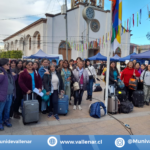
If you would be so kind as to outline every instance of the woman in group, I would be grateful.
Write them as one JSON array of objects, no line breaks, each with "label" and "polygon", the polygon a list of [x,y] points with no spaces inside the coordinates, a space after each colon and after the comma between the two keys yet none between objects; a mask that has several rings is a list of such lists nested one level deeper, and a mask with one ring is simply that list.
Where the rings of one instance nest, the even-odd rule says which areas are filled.
[{"label": "woman in group", "polygon": [[10,62],[10,66],[12,71],[16,68],[16,60],[11,60]]},{"label": "woman in group", "polygon": [[141,67],[142,72],[146,69],[146,65],[144,64],[142,64]]},{"label": "woman in group", "polygon": [[64,60],[63,63],[62,68],[60,73],[64,84],[64,87],[65,95],[68,95],[70,101],[71,92],[71,90],[70,86],[71,86],[72,72],[69,68],[69,62],[66,60]]},{"label": "woman in group", "polygon": [[87,86],[89,82],[89,76],[87,71],[83,67],[84,63],[83,65],[83,61],[78,61],[78,63],[76,69],[73,70],[73,80],[74,82],[78,82],[79,84],[79,90],[76,90],[74,94],[74,106],[73,108],[75,111],[77,107],[76,106],[78,101],[78,106],[79,110],[82,110],[81,103],[83,94],[86,89],[87,91]]},{"label": "woman in group", "polygon": [[58,66],[58,68],[62,68],[63,64],[63,60],[60,60]]},{"label": "woman in group", "polygon": [[133,90],[132,90],[128,88],[129,84],[130,77],[131,79],[133,76],[136,77],[140,77],[140,73],[135,69],[134,68],[134,63],[131,61],[130,61],[127,66],[123,71],[121,75],[121,79],[124,83],[125,85],[125,89],[128,96],[128,98],[131,102],[132,100],[132,98]]},{"label": "woman in group", "polygon": [[33,65],[33,69],[37,71],[38,72],[39,71],[39,67],[40,67],[38,62],[34,62]]},{"label": "woman in group", "polygon": [[138,61],[135,65],[135,68],[139,73],[141,76],[142,70],[140,67],[140,63]]},{"label": "woman in group", "polygon": [[69,67],[73,72],[74,64],[74,60],[72,58],[69,62]]},{"label": "woman in group", "polygon": [[44,59],[42,59],[41,63],[41,67],[40,67],[38,72],[41,78],[43,78],[45,72],[48,72],[48,61],[45,57]]},{"label": "woman in group", "polygon": [[115,89],[115,85],[120,77],[120,75],[115,63],[116,62],[111,62],[110,65],[109,78],[109,90],[111,94],[114,93]]},{"label": "woman in group", "polygon": [[12,125],[9,120],[10,118],[10,109],[12,102],[13,94],[15,99],[16,98],[16,94],[15,81],[17,79],[17,75],[13,72],[11,72],[11,69],[9,67],[9,60],[4,58],[3,58],[1,59],[0,60],[0,131],[4,130],[4,126],[3,125],[7,126],[8,127],[12,127]]},{"label": "woman in group", "polygon": [[140,79],[142,83],[143,81],[144,87],[144,100],[145,104],[149,106],[149,100],[150,86],[150,65],[149,63],[148,68],[145,69],[142,73]]},{"label": "woman in group", "polygon": [[14,102],[14,118],[19,119],[20,119],[19,106],[21,105],[21,101],[23,98],[22,90],[21,89],[18,83],[19,75],[23,72],[22,67],[23,69],[23,65],[22,60],[18,60],[16,64],[17,65],[14,71],[14,73],[18,74],[17,75],[16,86],[16,98]]},{"label": "woman in group", "polygon": [[90,64],[90,60],[88,59],[86,59],[85,62],[85,68],[88,73],[89,77],[89,82],[87,86],[87,99],[86,100],[90,99],[91,102],[92,100],[93,86],[93,84],[95,80],[96,77],[97,79],[97,75],[94,67]]},{"label": "woman in group", "polygon": [[25,60],[23,60],[23,71],[26,67],[26,65],[27,61]]},{"label": "woman in group", "polygon": [[64,86],[63,81],[61,76],[58,72],[55,67],[57,67],[53,64],[50,64],[50,73],[48,74],[44,74],[43,81],[44,89],[45,89],[47,93],[45,94],[50,95],[51,92],[50,101],[50,111],[48,116],[50,117],[54,116],[57,120],[59,120],[58,111],[58,101],[59,97],[58,96],[61,91],[64,91]]},{"label": "woman in group", "polygon": [[[40,76],[33,68],[33,63],[32,61],[28,61],[26,64],[26,69],[24,69],[24,70],[19,76],[19,84],[23,92],[24,96],[23,97],[25,101],[27,99],[26,95],[29,94],[28,98],[31,99],[32,97],[31,98],[32,94],[31,96],[32,91],[36,88],[40,90],[38,91],[41,92],[42,86],[42,80]],[[36,99],[36,96],[35,97]]]}]

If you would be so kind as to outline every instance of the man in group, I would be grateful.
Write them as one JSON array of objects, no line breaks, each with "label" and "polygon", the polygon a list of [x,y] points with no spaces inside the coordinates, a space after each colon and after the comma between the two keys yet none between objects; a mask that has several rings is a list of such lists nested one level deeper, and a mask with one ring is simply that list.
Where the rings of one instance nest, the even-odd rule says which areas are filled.
[{"label": "man in group", "polygon": [[99,67],[100,71],[100,76],[102,74],[104,67],[104,62],[102,61],[100,65],[100,69]]}]

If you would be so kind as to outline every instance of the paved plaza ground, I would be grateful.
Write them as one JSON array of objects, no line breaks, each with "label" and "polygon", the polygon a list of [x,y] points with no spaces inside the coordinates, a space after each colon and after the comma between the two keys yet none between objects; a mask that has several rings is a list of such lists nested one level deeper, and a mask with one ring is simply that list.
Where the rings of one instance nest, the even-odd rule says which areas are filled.
[{"label": "paved plaza ground", "polygon": [[[19,120],[12,118],[11,121],[13,126],[14,127],[10,128],[5,127],[5,130],[0,132],[0,135],[129,135],[129,134],[121,124],[108,115],[99,119],[95,119],[90,117],[89,112],[89,106],[91,102],[86,100],[86,93],[85,91],[83,98],[82,105],[83,110],[73,110],[73,105],[69,107],[69,113],[65,116],[60,116],[60,121],[58,121],[53,118],[48,118],[47,115],[41,114],[40,115],[40,119],[38,123],[36,124],[32,124],[24,126],[21,119]],[[150,106],[145,106],[142,108],[134,108],[134,111],[128,114],[118,114],[113,116],[125,123],[129,124],[132,129],[133,134],[136,135],[150,135]],[[103,92],[93,93],[93,97],[102,101],[103,101]],[[105,87],[105,83],[101,81],[100,83],[103,88]],[[93,100],[92,103],[96,102],[98,100]],[[72,100],[72,105],[73,103],[73,98]]]}]

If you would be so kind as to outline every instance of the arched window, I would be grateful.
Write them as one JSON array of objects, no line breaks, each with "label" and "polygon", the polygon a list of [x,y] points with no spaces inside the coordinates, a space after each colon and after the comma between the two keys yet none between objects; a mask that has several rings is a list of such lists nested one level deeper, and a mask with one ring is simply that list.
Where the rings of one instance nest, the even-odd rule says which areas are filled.
[{"label": "arched window", "polygon": [[29,39],[29,50],[31,50],[31,36]]},{"label": "arched window", "polygon": [[40,49],[40,34],[38,34],[37,39],[37,48]]}]

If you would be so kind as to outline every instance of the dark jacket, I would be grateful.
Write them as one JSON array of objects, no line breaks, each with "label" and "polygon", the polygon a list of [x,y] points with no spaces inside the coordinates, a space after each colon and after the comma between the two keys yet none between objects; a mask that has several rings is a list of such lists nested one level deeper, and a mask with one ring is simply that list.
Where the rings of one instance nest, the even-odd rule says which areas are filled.
[{"label": "dark jacket", "polygon": [[[52,76],[50,72],[50,75],[46,74],[44,74],[43,79],[43,84],[44,88],[46,91],[47,92],[51,91],[51,84]],[[60,73],[59,74],[56,70],[56,75],[58,76],[59,82],[59,91],[64,90],[64,84],[61,76]]]},{"label": "dark jacket", "polygon": [[[8,77],[6,72],[4,68],[0,67],[0,73],[2,73],[3,71],[4,75],[0,75],[0,102],[4,102],[5,101],[7,97],[8,87]],[[12,73],[11,69],[9,70],[8,70],[11,74],[13,79],[14,85],[14,90],[13,93],[15,99],[16,97],[16,93],[15,80],[17,79],[17,75],[13,76]]]},{"label": "dark jacket", "polygon": [[[114,78],[113,71],[116,71],[111,69],[110,68],[109,75],[109,85],[111,85],[117,82],[113,81],[116,80]],[[104,80],[106,81],[107,74],[107,70],[105,74],[105,79]],[[120,76],[118,70],[116,70],[117,72],[117,77]]]},{"label": "dark jacket", "polygon": [[[30,74],[28,73],[26,69],[24,69],[24,73],[23,71],[19,76],[19,84],[24,94],[26,94],[30,89],[32,92],[32,78]],[[34,72],[35,86],[37,89],[42,89],[42,80],[38,72],[37,72],[33,70]]]}]

